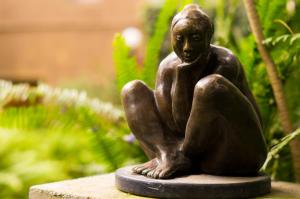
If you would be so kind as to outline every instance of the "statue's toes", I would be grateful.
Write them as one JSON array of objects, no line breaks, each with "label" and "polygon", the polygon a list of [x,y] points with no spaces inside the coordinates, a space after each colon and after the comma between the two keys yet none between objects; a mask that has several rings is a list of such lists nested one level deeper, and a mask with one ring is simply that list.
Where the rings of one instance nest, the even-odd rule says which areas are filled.
[{"label": "statue's toes", "polygon": [[141,174],[142,171],[146,169],[145,165],[141,165],[137,166],[132,169],[134,173]]},{"label": "statue's toes", "polygon": [[141,173],[141,174],[146,176],[149,172],[153,170],[154,169],[148,168],[146,169],[144,169]]},{"label": "statue's toes", "polygon": [[161,168],[157,168],[154,172],[152,178],[158,179],[160,174],[162,171],[162,169]]},{"label": "statue's toes", "polygon": [[152,160],[147,162],[143,164],[138,165],[134,167],[133,167],[132,171],[135,173],[145,175],[147,175],[148,172],[156,168],[157,167],[157,163],[156,159],[152,159]]},{"label": "statue's toes", "polygon": [[175,173],[175,170],[173,169],[174,170],[170,169],[166,169],[162,170],[159,174],[159,177],[157,178],[163,179],[168,178]]},{"label": "statue's toes", "polygon": [[153,175],[155,171],[155,170],[156,169],[152,170],[151,171],[147,173],[147,177],[152,178],[153,178]]},{"label": "statue's toes", "polygon": [[135,173],[137,173],[140,166],[136,166],[132,168],[132,171]]}]

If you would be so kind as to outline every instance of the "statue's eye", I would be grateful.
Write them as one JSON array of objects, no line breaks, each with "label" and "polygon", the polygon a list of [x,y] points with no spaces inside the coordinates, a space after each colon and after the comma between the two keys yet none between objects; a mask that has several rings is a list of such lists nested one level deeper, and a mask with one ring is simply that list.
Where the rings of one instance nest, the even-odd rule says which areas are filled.
[{"label": "statue's eye", "polygon": [[182,41],[182,36],[180,35],[176,35],[176,40],[178,41]]},{"label": "statue's eye", "polygon": [[196,34],[193,34],[192,37],[194,41],[200,41],[201,40],[200,35]]}]

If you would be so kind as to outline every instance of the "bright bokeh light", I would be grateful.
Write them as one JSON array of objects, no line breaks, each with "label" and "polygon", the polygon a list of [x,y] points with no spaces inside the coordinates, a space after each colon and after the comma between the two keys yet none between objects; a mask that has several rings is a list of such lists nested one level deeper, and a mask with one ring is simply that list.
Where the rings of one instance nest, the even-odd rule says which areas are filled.
[{"label": "bright bokeh light", "polygon": [[286,8],[289,14],[292,15],[295,13],[296,5],[296,1],[294,0],[288,0],[286,6]]},{"label": "bright bokeh light", "polygon": [[126,44],[133,49],[137,48],[141,43],[142,39],[142,37],[143,37],[141,32],[138,28],[134,27],[127,27],[127,28],[123,30],[122,35],[125,39]]}]

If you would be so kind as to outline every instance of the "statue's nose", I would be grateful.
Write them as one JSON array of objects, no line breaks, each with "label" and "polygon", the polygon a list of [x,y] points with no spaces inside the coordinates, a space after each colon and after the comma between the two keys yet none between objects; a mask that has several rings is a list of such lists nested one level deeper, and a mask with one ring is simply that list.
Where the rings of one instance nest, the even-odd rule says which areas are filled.
[{"label": "statue's nose", "polygon": [[185,41],[183,48],[183,52],[188,53],[192,51],[192,47],[191,47],[190,43],[191,42]]}]

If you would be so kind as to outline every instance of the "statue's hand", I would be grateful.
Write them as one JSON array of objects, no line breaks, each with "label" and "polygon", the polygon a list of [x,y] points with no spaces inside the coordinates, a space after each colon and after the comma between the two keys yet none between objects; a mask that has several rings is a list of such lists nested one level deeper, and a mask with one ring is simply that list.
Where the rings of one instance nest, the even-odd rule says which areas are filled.
[{"label": "statue's hand", "polygon": [[193,61],[188,63],[186,62],[184,62],[182,63],[177,66],[177,70],[182,71],[189,71],[193,72],[193,70],[199,71],[199,66],[203,65],[203,63],[204,65],[207,58],[208,57],[203,54],[199,56]]},{"label": "statue's hand", "polygon": [[193,64],[189,63],[184,63],[186,62],[179,64],[177,67],[177,71],[185,71],[189,70],[193,68]]}]

